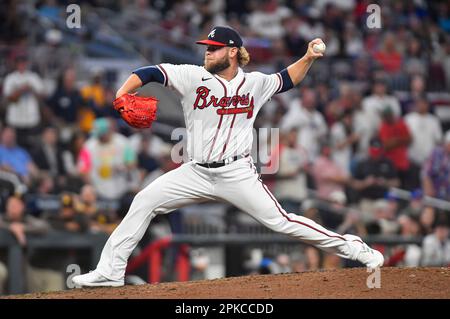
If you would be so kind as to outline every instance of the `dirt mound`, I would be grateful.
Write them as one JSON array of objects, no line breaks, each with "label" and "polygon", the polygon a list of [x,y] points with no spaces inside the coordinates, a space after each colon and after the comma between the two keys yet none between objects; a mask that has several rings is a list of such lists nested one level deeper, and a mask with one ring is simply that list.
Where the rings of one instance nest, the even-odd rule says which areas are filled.
[{"label": "dirt mound", "polygon": [[[233,299],[237,298],[250,299],[283,298],[287,299],[302,298],[440,298],[450,299],[450,268],[382,268],[379,274],[370,273],[364,268],[347,269],[274,275],[258,275],[199,281],[152,284],[136,286],[127,286],[116,288],[102,288],[76,289],[67,291],[10,296],[8,298],[52,299],[58,298],[65,299],[86,298],[90,299],[117,298],[184,299]],[[380,288],[368,288],[367,281],[373,286],[380,286]]]}]

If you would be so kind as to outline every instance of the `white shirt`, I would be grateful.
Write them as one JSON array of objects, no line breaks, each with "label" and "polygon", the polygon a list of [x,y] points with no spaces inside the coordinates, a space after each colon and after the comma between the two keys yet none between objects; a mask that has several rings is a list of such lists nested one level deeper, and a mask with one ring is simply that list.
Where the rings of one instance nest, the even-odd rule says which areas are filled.
[{"label": "white shirt", "polygon": [[[340,149],[334,148],[332,154],[333,161],[342,168],[345,172],[350,173],[350,164],[352,153],[352,145],[348,145]],[[337,122],[332,125],[330,132],[330,136],[333,147],[345,141],[348,137],[347,133],[346,133],[344,125],[340,122]]]},{"label": "white shirt", "polygon": [[[20,96],[18,100],[7,104],[6,119],[7,124],[16,128],[31,128],[37,126],[41,120],[38,100],[34,94],[30,93],[25,93]],[[44,86],[42,81],[38,75],[29,71],[25,71],[22,73],[16,71],[9,74],[5,77],[3,89],[3,93],[5,97],[11,96],[15,91],[26,85],[30,86],[37,94],[42,94],[44,90]]]},{"label": "white shirt", "polygon": [[307,196],[307,181],[306,174],[302,171],[299,172],[299,168],[303,167],[308,161],[305,151],[300,148],[292,148],[285,146],[281,150],[279,168],[277,173],[279,177],[281,177],[298,172],[295,177],[289,178],[280,178],[275,185],[275,193],[277,198],[284,199],[288,199],[300,201],[304,200]]},{"label": "white shirt", "polygon": [[429,157],[434,147],[442,140],[442,129],[439,121],[437,117],[431,114],[420,114],[416,112],[405,115],[405,122],[409,129],[412,135],[412,142],[409,148],[409,157],[418,164],[422,163]]},{"label": "white shirt", "polygon": [[300,99],[295,99],[291,104],[288,112],[286,113],[281,121],[281,129],[286,132],[293,128],[298,127],[298,144],[306,150],[308,154],[308,158],[312,161],[318,156],[320,149],[320,140],[327,132],[327,126],[322,114],[315,110],[312,112],[301,106],[301,102]]},{"label": "white shirt", "polygon": [[190,159],[201,163],[219,161],[238,155],[249,154],[253,143],[253,125],[256,117],[261,108],[273,95],[282,89],[282,79],[279,73],[267,75],[259,72],[244,73],[242,69],[238,67],[238,73],[230,82],[215,74],[211,74],[203,66],[189,65],[176,65],[164,63],[157,66],[165,76],[165,85],[175,90],[180,96],[186,125],[187,137],[187,152]]},{"label": "white shirt", "polygon": [[438,239],[435,234],[430,234],[424,238],[422,246],[422,257],[421,266],[440,266],[447,267],[450,263],[450,240],[447,239],[443,244]]},{"label": "white shirt", "polygon": [[273,39],[277,39],[285,35],[285,30],[282,24],[282,20],[292,15],[291,10],[283,6],[279,6],[276,10],[272,12],[268,12],[260,10],[257,10],[250,14],[248,18],[248,23],[252,31],[263,37]]}]

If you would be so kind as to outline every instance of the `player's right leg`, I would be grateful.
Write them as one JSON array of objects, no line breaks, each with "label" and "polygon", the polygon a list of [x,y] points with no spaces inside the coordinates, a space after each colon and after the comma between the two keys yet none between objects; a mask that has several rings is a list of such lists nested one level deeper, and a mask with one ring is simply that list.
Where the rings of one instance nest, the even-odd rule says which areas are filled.
[{"label": "player's right leg", "polygon": [[151,220],[158,214],[164,214],[187,205],[213,199],[210,194],[212,187],[206,175],[193,169],[194,164],[190,162],[182,165],[178,168],[163,175],[146,187],[135,196],[126,216],[111,235],[104,247],[96,270],[87,274],[73,277],[73,283],[82,286],[123,286],[125,273],[128,258],[145,233]]}]

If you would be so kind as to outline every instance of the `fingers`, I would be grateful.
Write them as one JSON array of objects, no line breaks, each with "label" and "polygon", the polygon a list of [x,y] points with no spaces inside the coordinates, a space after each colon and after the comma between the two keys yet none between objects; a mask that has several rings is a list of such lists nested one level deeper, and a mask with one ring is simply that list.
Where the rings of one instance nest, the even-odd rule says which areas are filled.
[{"label": "fingers", "polygon": [[311,45],[316,44],[324,43],[322,42],[324,41],[320,38],[317,38],[313,39],[310,43]]}]

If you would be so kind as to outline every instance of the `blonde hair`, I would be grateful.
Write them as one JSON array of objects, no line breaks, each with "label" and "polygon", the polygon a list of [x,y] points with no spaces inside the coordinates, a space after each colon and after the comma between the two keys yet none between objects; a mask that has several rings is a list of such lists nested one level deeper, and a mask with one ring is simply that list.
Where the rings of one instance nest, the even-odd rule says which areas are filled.
[{"label": "blonde hair", "polygon": [[244,66],[248,64],[250,60],[250,55],[246,49],[243,46],[238,49],[238,62],[240,66]]}]

